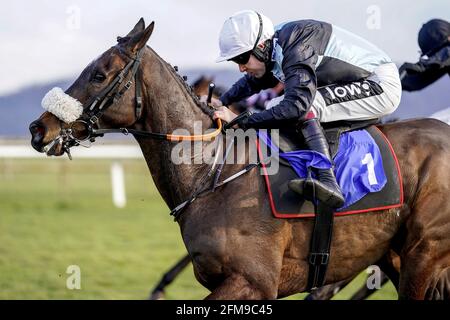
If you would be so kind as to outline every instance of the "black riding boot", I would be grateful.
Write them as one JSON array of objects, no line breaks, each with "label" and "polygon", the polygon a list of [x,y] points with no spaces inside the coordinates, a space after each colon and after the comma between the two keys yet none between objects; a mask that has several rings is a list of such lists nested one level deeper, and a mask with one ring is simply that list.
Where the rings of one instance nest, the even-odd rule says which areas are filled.
[{"label": "black riding boot", "polygon": [[[342,206],[345,201],[340,188],[336,181],[336,179],[332,168],[328,169],[313,169],[316,174],[317,180],[311,179],[297,179],[289,181],[289,188],[303,196],[311,201],[313,197],[332,208],[338,208]],[[318,120],[315,118],[303,122],[301,130],[308,148],[323,154],[332,162],[331,156],[329,150],[329,146],[321,126]]]}]

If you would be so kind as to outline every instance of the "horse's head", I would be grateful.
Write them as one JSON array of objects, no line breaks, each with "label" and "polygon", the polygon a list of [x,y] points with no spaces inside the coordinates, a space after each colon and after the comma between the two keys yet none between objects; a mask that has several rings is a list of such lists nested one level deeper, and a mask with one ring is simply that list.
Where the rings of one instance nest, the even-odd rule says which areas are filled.
[{"label": "horse's head", "polygon": [[214,82],[214,77],[200,76],[192,85],[193,90],[196,95],[199,96],[206,95],[208,94],[209,86],[210,84]]},{"label": "horse's head", "polygon": [[142,76],[139,70],[140,60],[147,42],[153,31],[154,24],[153,22],[146,28],[142,17],[132,30],[124,37],[118,37],[118,43],[102,54],[85,68],[73,84],[64,93],[60,88],[55,88],[48,92],[42,101],[42,105],[46,111],[36,120],[30,124],[29,129],[32,135],[31,144],[37,151],[58,156],[69,152],[70,147],[82,144],[84,140],[95,140],[95,130],[99,128],[127,128],[136,123],[141,113],[141,97],[140,86],[136,87],[136,81],[139,85]]}]

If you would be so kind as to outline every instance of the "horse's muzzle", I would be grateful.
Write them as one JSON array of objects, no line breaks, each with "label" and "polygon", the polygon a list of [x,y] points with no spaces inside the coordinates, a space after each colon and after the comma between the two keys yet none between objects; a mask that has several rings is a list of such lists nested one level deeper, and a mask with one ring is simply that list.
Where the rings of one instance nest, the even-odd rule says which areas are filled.
[{"label": "horse's muzzle", "polygon": [[39,152],[43,152],[43,142],[46,132],[47,131],[45,126],[39,121],[41,120],[36,120],[30,124],[29,129],[30,132],[32,137],[31,140],[31,144],[33,148]]}]

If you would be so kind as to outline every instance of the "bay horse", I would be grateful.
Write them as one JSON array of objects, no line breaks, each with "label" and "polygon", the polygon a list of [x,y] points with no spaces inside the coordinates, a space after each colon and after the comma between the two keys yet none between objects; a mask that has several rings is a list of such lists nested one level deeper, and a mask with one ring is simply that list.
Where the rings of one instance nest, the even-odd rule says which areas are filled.
[{"label": "bay horse", "polygon": [[[423,119],[380,125],[380,129],[390,141],[396,153],[402,173],[405,204],[400,208],[335,218],[330,260],[325,285],[352,278],[370,265],[379,263],[392,250],[401,258],[401,265],[398,279],[395,283],[400,299],[448,299],[450,292],[450,203],[447,197],[450,191],[450,127],[439,120]],[[305,291],[307,287],[309,246],[313,224],[311,219],[277,219],[273,217],[266,194],[265,184],[258,170],[252,171],[190,204],[178,221],[184,243],[192,260],[196,279],[211,292],[206,299],[275,299]],[[206,107],[199,102],[173,68],[146,45],[153,31],[154,23],[146,27],[142,18],[129,33],[87,66],[65,93],[83,106],[81,117],[87,117],[97,129],[127,128],[126,132],[141,131],[167,134],[180,127],[194,133],[194,121],[200,121],[206,129],[214,124]],[[175,144],[169,140],[151,139],[135,134],[155,184],[170,210],[191,197],[193,188],[208,169],[210,164],[176,164],[171,161],[171,151]],[[36,150],[55,156],[62,156],[72,144],[65,144],[62,138],[69,125],[50,112],[45,112],[30,125],[31,143]],[[120,75],[130,79],[126,84],[119,82],[114,98],[105,94],[109,104],[98,119],[90,116],[92,101],[111,87]],[[230,176],[247,165],[246,164],[225,164],[222,176]],[[133,71],[126,67],[140,61],[140,67]],[[130,78],[135,70],[136,81]]]}]

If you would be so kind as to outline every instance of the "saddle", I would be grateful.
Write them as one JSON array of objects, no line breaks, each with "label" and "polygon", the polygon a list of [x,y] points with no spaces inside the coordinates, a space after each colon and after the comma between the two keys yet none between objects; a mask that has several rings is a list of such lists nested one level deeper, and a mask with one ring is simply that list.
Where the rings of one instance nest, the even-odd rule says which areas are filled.
[{"label": "saddle", "polygon": [[[386,184],[381,191],[373,193],[369,193],[357,202],[346,208],[340,211],[335,211],[335,216],[354,214],[387,209],[401,206],[403,202],[403,195],[401,177],[397,159],[393,150],[389,142],[382,132],[374,125],[380,122],[376,119],[367,121],[340,121],[322,124],[329,144],[332,157],[336,155],[339,149],[340,136],[344,133],[363,129],[367,131],[376,143],[381,153],[383,166],[387,180]],[[314,205],[309,201],[300,198],[299,195],[289,189],[288,184],[289,181],[298,177],[289,162],[279,157],[272,156],[261,163],[264,171],[273,161],[279,161],[279,169],[277,174],[268,175],[264,175],[270,203],[273,215],[277,218],[303,218],[314,217]],[[284,152],[307,149],[299,137],[297,132],[291,131],[282,131],[280,134],[278,148]]]}]

